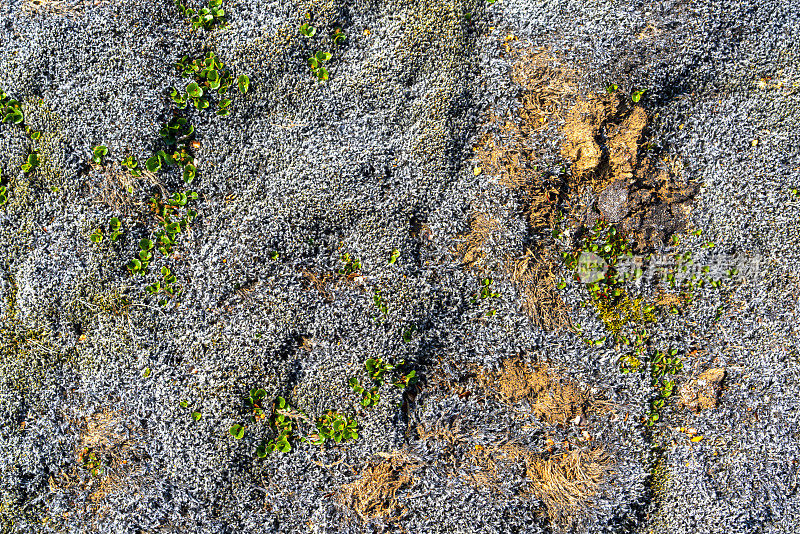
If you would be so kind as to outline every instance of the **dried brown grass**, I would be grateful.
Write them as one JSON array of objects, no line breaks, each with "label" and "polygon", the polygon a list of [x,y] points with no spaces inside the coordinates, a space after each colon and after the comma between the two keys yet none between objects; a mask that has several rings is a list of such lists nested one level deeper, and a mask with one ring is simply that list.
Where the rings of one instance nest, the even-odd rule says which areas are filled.
[{"label": "dried brown grass", "polygon": [[380,453],[380,460],[369,463],[362,471],[358,479],[351,483],[343,486],[337,494],[337,501],[354,511],[365,521],[379,518],[389,520],[399,519],[406,513],[406,509],[398,503],[397,492],[412,483],[414,470],[418,467],[418,463],[404,452],[398,450],[391,453]]},{"label": "dried brown grass", "polygon": [[548,456],[535,453],[527,448],[514,443],[495,446],[479,447],[468,454],[469,461],[477,470],[465,477],[476,486],[498,489],[509,476],[516,478],[522,476],[528,480],[527,486],[521,497],[541,499],[546,508],[552,525],[560,529],[566,529],[575,524],[591,503],[591,499],[599,493],[601,486],[611,469],[612,462],[602,448],[583,450],[576,449]]},{"label": "dried brown grass", "polygon": [[455,251],[462,259],[462,263],[466,268],[481,269],[487,256],[485,248],[492,235],[501,231],[502,227],[497,220],[487,215],[480,213],[476,213],[469,220],[470,232],[460,236],[458,243],[456,244]]},{"label": "dried brown grass", "polygon": [[31,15],[38,13],[44,13],[49,15],[72,16],[77,16],[83,14],[86,9],[92,7],[110,3],[108,0],[83,0],[76,2],[72,2],[64,0],[24,0],[22,4],[22,12]]},{"label": "dried brown grass", "polygon": [[584,418],[590,414],[602,414],[609,411],[611,405],[604,399],[595,395],[575,382],[558,376],[554,371],[543,365],[533,366],[518,358],[509,358],[503,362],[500,370],[496,372],[478,372],[477,377],[478,381],[485,390],[491,392],[504,402],[514,404],[522,400],[527,400],[536,416],[552,425],[566,425],[577,418]]},{"label": "dried brown grass", "polygon": [[[111,494],[134,493],[144,481],[145,470],[142,464],[146,456],[139,448],[137,437],[140,433],[139,429],[123,428],[121,423],[122,413],[105,409],[88,418],[72,422],[78,426],[80,434],[75,451],[75,465],[70,469],[50,478],[49,483],[51,490],[84,495],[88,501],[83,512],[94,514],[102,513],[105,508],[103,503]],[[100,463],[100,469],[95,475],[85,466],[92,457]]]}]

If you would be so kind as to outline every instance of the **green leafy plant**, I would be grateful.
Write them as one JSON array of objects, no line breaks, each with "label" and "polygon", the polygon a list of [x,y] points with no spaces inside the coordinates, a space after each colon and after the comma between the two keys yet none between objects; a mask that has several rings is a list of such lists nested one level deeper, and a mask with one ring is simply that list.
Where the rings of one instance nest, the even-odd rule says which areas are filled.
[{"label": "green leafy plant", "polygon": [[242,439],[245,432],[245,427],[239,424],[233,424],[229,429],[229,433],[236,439]]},{"label": "green leafy plant", "polygon": [[21,166],[21,168],[24,173],[28,173],[35,169],[39,167],[40,163],[38,157],[38,153],[34,152],[29,154],[25,161]]},{"label": "green leafy plant", "polygon": [[395,264],[400,255],[400,251],[395,248],[391,251],[388,264]]},{"label": "green leafy plant", "polygon": [[480,300],[485,299],[496,298],[500,296],[499,293],[494,292],[491,288],[493,281],[491,278],[486,278],[481,280],[481,287],[478,293],[474,295],[471,300],[472,303],[476,303]]},{"label": "green leafy plant", "polygon": [[154,245],[152,241],[146,238],[139,241],[139,252],[138,257],[131,259],[127,266],[132,275],[145,275],[148,271],[149,263],[153,256],[152,251]]},{"label": "green leafy plant", "polygon": [[107,146],[100,145],[93,148],[92,162],[97,165],[102,165],[104,156],[107,155],[108,151]]},{"label": "green leafy plant", "polygon": [[309,66],[313,74],[321,81],[325,81],[329,79],[329,74],[327,70],[323,65],[325,62],[329,61],[331,57],[331,53],[323,51],[318,51],[307,60]]},{"label": "green leafy plant", "polygon": [[666,352],[655,351],[650,361],[651,385],[656,388],[658,392],[656,398],[650,401],[650,409],[646,415],[645,422],[646,426],[653,426],[660,418],[660,411],[664,406],[667,400],[673,395],[675,387],[675,381],[669,377],[678,373],[683,369],[683,362],[678,356],[678,350],[673,348]]},{"label": "green leafy plant", "polygon": [[0,90],[0,116],[2,116],[2,122],[5,123],[18,124],[22,123],[24,119],[24,115],[21,109],[21,103],[17,100],[10,98],[4,91]]},{"label": "green leafy plant", "polygon": [[332,42],[336,45],[343,45],[347,38],[340,27],[336,27],[331,35]]},{"label": "green leafy plant", "polygon": [[339,443],[358,439],[357,422],[353,418],[342,415],[335,411],[330,410],[316,421],[317,436],[310,439],[310,443],[320,445],[329,440]]},{"label": "green leafy plant", "polygon": [[616,84],[611,84],[606,87],[606,89],[607,93],[612,94],[618,91],[619,90],[619,86]]},{"label": "green leafy plant", "polygon": [[354,392],[362,397],[360,401],[362,406],[367,407],[375,406],[380,399],[379,388],[377,384],[368,390],[361,385],[358,379],[354,377],[349,380],[349,385]]},{"label": "green leafy plant", "polygon": [[191,415],[193,420],[196,422],[200,420],[202,417],[202,413],[198,411],[194,411]]},{"label": "green leafy plant", "polygon": [[314,36],[316,33],[316,28],[315,28],[308,23],[307,22],[300,26],[299,32],[303,35],[309,38]]},{"label": "green leafy plant", "polygon": [[243,74],[238,77],[237,82],[240,93],[245,94],[249,91],[249,77]]},{"label": "green leafy plant", "polygon": [[78,461],[85,469],[89,470],[93,477],[98,477],[103,473],[104,469],[102,462],[95,452],[92,447],[84,447],[78,456]]},{"label": "green leafy plant", "polygon": [[184,117],[176,117],[172,119],[160,129],[159,133],[165,143],[170,146],[178,144],[179,142],[183,143],[188,141],[194,132],[194,125],[188,124],[188,120]]},{"label": "green leafy plant", "polygon": [[[6,185],[0,185],[0,206],[3,206],[8,200],[8,192],[7,187]],[[2,175],[2,169],[0,169],[0,184],[2,184],[3,180]]]},{"label": "green leafy plant", "polygon": [[268,441],[263,447],[262,452],[257,451],[258,457],[264,457],[267,453],[278,452],[286,453],[291,450],[290,440],[294,435],[293,411],[286,401],[283,397],[277,397],[273,405],[273,415],[271,419],[271,424],[277,433],[276,437]]},{"label": "green leafy plant", "polygon": [[182,0],[175,0],[175,4],[183,15],[188,18],[192,28],[196,30],[201,28],[210,31],[216,28],[225,26],[225,11],[222,6],[222,0],[208,0],[208,6],[196,11],[196,10],[187,7]]},{"label": "green leafy plant", "polygon": [[114,217],[109,220],[109,227],[111,232],[110,234],[110,238],[112,242],[116,242],[119,238],[122,233],[123,233],[121,229],[122,224],[119,218]]},{"label": "green leafy plant", "polygon": [[345,265],[336,272],[341,275],[347,276],[349,277],[358,273],[361,269],[361,264],[359,260],[351,257],[348,253],[344,253],[340,259]]},{"label": "green leafy plant", "polygon": [[138,165],[136,158],[130,155],[124,159],[120,161],[120,165],[127,169],[133,177],[140,177],[142,174],[141,170]]},{"label": "green leafy plant", "polygon": [[177,279],[168,267],[162,266],[160,279],[145,287],[145,291],[151,295],[157,295],[161,293],[165,296],[159,302],[159,306],[166,306],[170,300],[175,298],[183,292],[183,287],[177,284]]},{"label": "green leafy plant", "polygon": [[638,103],[641,99],[644,94],[647,90],[648,89],[640,89],[632,92],[631,96],[631,100],[635,103]]},{"label": "green leafy plant", "polygon": [[99,229],[96,229],[91,233],[89,237],[91,242],[97,244],[98,244],[103,241],[103,236],[102,229],[98,228]]},{"label": "green leafy plant", "polygon": [[[190,102],[198,109],[204,109],[209,107],[211,94],[215,91],[220,98],[226,93],[234,82],[233,76],[223,63],[213,52],[209,50],[203,58],[192,59],[188,56],[184,56],[174,64],[183,77],[193,78],[194,82],[189,83],[183,91],[172,88],[170,96],[180,109],[184,109]],[[231,99],[221,98],[218,101],[216,114],[220,116],[226,116],[230,114]],[[242,75],[236,80],[241,93],[246,93],[249,87],[249,79],[246,75]]]},{"label": "green leafy plant", "polygon": [[380,290],[376,290],[373,296],[373,301],[376,307],[381,313],[385,317],[388,313],[388,307],[382,297]]}]

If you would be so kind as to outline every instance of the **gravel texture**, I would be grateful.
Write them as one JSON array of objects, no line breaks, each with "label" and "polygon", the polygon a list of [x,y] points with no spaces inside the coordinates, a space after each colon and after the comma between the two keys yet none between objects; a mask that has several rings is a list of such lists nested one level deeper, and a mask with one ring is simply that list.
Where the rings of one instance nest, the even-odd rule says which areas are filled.
[{"label": "gravel texture", "polygon": [[[0,88],[22,102],[26,127],[44,134],[32,141],[22,125],[0,124],[0,166],[10,201],[0,209],[0,524],[1,532],[214,533],[386,532],[441,533],[637,532],[642,533],[790,533],[800,531],[798,485],[799,429],[800,201],[791,192],[800,182],[800,3],[777,0],[661,2],[497,0],[383,0],[226,1],[228,28],[194,32],[168,0],[10,0],[0,3]],[[517,289],[497,265],[489,266],[498,298],[473,302],[482,280],[453,253],[474,212],[490,213],[503,227],[486,251],[499,257],[530,242],[520,199],[488,172],[476,173],[473,148],[488,130],[489,114],[512,117],[521,91],[510,75],[514,56],[509,50],[543,47],[581,73],[576,91],[587,96],[615,82],[624,91],[647,87],[641,102],[652,119],[648,135],[665,159],[680,160],[681,175],[702,185],[689,220],[703,236],[680,235],[679,251],[692,251],[696,262],[728,265],[735,254],[755,265],[717,290],[706,287],[682,314],[664,317],[652,329],[656,347],[678,347],[685,360],[680,385],[712,366],[727,369],[719,406],[696,415],[671,400],[652,429],[641,422],[653,393],[647,375],[619,373],[614,348],[588,346],[579,335],[538,330],[523,311]],[[250,92],[234,96],[230,117],[185,109],[196,130],[198,220],[180,239],[168,264],[186,291],[163,309],[123,267],[157,224],[147,204],[152,186],[144,178],[108,186],[109,171],[90,165],[92,146],[107,145],[109,162],[134,154],[141,163],[162,146],[157,130],[175,111],[167,88],[184,83],[171,64],[208,46],[236,73],[250,76]],[[543,451],[545,441],[578,441],[584,428],[614,461],[612,471],[567,524],[553,520],[523,469],[493,486],[470,483],[472,451],[511,443]],[[591,417],[587,426],[547,424],[526,409],[502,403],[481,387],[474,369],[494,370],[516,356],[557,369],[565,378],[601,394],[615,406],[614,415]],[[292,452],[258,460],[253,453],[267,427],[252,424],[242,441],[229,436],[228,427],[247,418],[243,399],[257,386],[316,416],[334,408],[358,416],[359,440],[344,445],[320,447],[298,442]],[[338,501],[336,493],[374,459],[401,448],[418,463],[413,480],[396,493],[400,518],[363,519]],[[405,359],[422,380],[406,392],[384,388],[379,406],[363,410],[347,384],[368,358]],[[109,436],[103,454],[123,459],[94,478],[76,458],[100,422]],[[563,295],[586,338],[600,338],[605,327],[591,309],[577,306],[587,292],[571,283]],[[338,24],[348,37],[329,62],[330,80],[316,82],[305,61],[311,53],[331,47],[328,35]],[[538,141],[543,166],[556,172],[563,165],[558,135]],[[116,215],[126,231],[118,242],[91,243],[88,235]],[[358,277],[336,276],[344,252],[362,261]],[[19,168],[32,148],[41,156],[41,167],[27,176]],[[184,186],[174,171],[158,175],[170,193]],[[320,32],[310,39],[298,33],[307,12]],[[118,209],[101,200],[109,187],[128,203]],[[333,276],[318,292],[308,276]],[[455,437],[422,439],[425,428]],[[396,264],[387,263],[393,248],[401,252]],[[374,305],[378,289],[387,312]]]}]

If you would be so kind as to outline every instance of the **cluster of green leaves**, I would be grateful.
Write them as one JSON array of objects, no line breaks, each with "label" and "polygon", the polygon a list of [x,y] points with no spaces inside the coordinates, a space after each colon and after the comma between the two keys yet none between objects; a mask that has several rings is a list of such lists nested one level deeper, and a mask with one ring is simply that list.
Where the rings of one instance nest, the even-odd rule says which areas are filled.
[{"label": "cluster of green leaves", "polygon": [[101,145],[93,147],[92,162],[97,165],[103,165],[103,158],[108,152],[108,147]]},{"label": "cluster of green leaves", "polygon": [[376,290],[373,295],[373,301],[376,307],[381,313],[385,317],[388,313],[388,307],[386,303],[383,299],[380,290]]},{"label": "cluster of green leaves", "polygon": [[400,251],[396,248],[393,248],[390,254],[390,255],[388,263],[391,264],[395,264],[398,259],[400,255]]},{"label": "cluster of green leaves", "polygon": [[22,123],[24,119],[24,115],[22,111],[20,102],[12,98],[0,89],[0,114],[2,117],[2,122],[7,123],[18,124]]},{"label": "cluster of green leaves", "polygon": [[341,268],[337,270],[338,274],[346,276],[354,275],[360,271],[362,267],[359,260],[351,257],[348,253],[344,253],[340,259],[345,265]]},{"label": "cluster of green leaves", "polygon": [[191,417],[195,422],[199,421],[202,417],[202,413],[196,409],[190,409],[190,403],[186,400],[182,400],[179,404],[180,407],[191,411]]},{"label": "cluster of green leaves", "polygon": [[177,117],[172,119],[160,129],[159,133],[165,143],[169,148],[169,152],[160,150],[146,161],[145,166],[149,172],[156,173],[161,170],[163,166],[179,166],[182,170],[183,181],[188,184],[195,179],[197,172],[191,147],[191,138],[194,133],[194,127],[188,124],[187,118]]},{"label": "cluster of green leaves", "polygon": [[[110,238],[112,242],[116,242],[123,233],[121,229],[122,224],[120,219],[116,217],[112,217],[108,222]],[[94,243],[98,244],[98,243],[102,242],[104,234],[102,228],[97,228],[90,236],[90,240]]]},{"label": "cluster of green leaves", "polygon": [[159,302],[159,306],[166,306],[170,300],[167,299],[172,299],[182,294],[183,288],[175,282],[177,282],[176,278],[167,266],[162,266],[161,271],[161,278],[146,287],[145,290],[149,295],[157,295],[162,292],[164,296]]},{"label": "cluster of green leaves", "polygon": [[28,155],[25,161],[21,166],[21,168],[24,173],[28,173],[35,169],[39,167],[40,163],[39,161],[38,154],[34,151]]},{"label": "cluster of green leaves", "polygon": [[327,81],[329,78],[329,71],[324,67],[324,63],[330,60],[332,56],[331,52],[317,51],[315,54],[308,58],[307,62],[312,72],[319,81]]},{"label": "cluster of green leaves", "polygon": [[329,440],[339,443],[358,439],[357,424],[356,420],[351,417],[343,415],[335,411],[330,410],[319,419],[316,424],[317,432],[317,436],[309,440],[312,444],[321,445]]},{"label": "cluster of green leaves", "polygon": [[577,247],[571,251],[561,253],[567,268],[575,271],[575,280],[580,281],[579,267],[586,269],[586,265],[578,265],[583,253],[588,252],[596,255],[603,260],[607,269],[604,274],[597,273],[598,280],[586,284],[587,288],[595,301],[600,301],[612,306],[621,300],[625,295],[623,283],[631,277],[641,277],[641,270],[631,273],[624,273],[620,275],[617,271],[616,266],[621,259],[631,259],[632,255],[630,245],[619,230],[614,226],[602,220],[598,220],[593,226],[583,232]]},{"label": "cluster of green leaves", "polygon": [[149,264],[153,257],[152,251],[154,247],[153,241],[145,238],[140,240],[138,257],[131,259],[127,266],[132,275],[143,275],[147,273]]},{"label": "cluster of green leaves", "polygon": [[210,31],[216,28],[225,26],[225,11],[222,5],[222,0],[208,0],[208,6],[196,11],[196,10],[187,7],[182,0],[175,0],[175,4],[183,15],[190,21],[192,28],[196,30],[201,28]]},{"label": "cluster of green leaves", "polygon": [[481,282],[481,287],[478,293],[474,294],[471,300],[475,304],[478,300],[492,298],[498,298],[500,295],[491,289],[491,285],[493,284],[493,280],[490,278],[484,278]]},{"label": "cluster of green leaves", "polygon": [[[222,98],[233,84],[234,80],[232,73],[224,67],[224,63],[210,50],[203,58],[192,59],[188,56],[184,56],[174,65],[184,78],[194,79],[181,91],[173,87],[170,94],[172,99],[180,109],[185,109],[190,102],[197,110],[209,108],[210,104],[209,98],[212,92],[216,92],[218,97],[216,114],[220,116],[226,116],[230,114],[231,99]],[[236,81],[240,93],[245,94],[249,89],[249,78],[245,75],[240,75]]]},{"label": "cluster of green leaves", "polygon": [[[263,458],[274,452],[285,453],[291,451],[293,442],[297,440],[319,446],[330,440],[337,443],[357,439],[357,424],[354,418],[344,416],[330,409],[326,414],[314,421],[304,412],[293,407],[284,398],[279,396],[273,401],[271,413],[268,419],[268,425],[274,437],[261,443],[256,449],[256,457]],[[250,411],[250,417],[253,424],[267,418],[264,402],[267,393],[262,389],[252,389],[246,401]],[[229,427],[229,433],[237,440],[243,438],[246,430],[244,425],[237,423]]]},{"label": "cluster of green leaves", "polygon": [[405,362],[401,360],[395,365],[389,363],[380,358],[371,358],[365,361],[365,369],[372,383],[370,388],[363,387],[358,378],[354,377],[350,379],[348,383],[353,391],[361,397],[360,404],[365,407],[375,406],[380,400],[379,388],[385,383],[385,376],[387,372],[393,371],[394,378],[391,382],[393,386],[398,388],[403,389],[414,383],[416,379],[416,371],[412,370],[408,372],[404,372]]},{"label": "cluster of green leaves", "polygon": [[188,207],[189,201],[198,199],[198,193],[189,191],[190,192],[177,192],[163,202],[158,194],[151,198],[151,206],[159,218],[159,229],[154,235],[158,251],[165,257],[170,255],[179,233],[186,231],[197,216],[197,210]]},{"label": "cluster of green leaves", "polygon": [[3,184],[2,173],[2,169],[0,169],[0,206],[2,206],[7,202],[8,198],[8,193],[7,186]]},{"label": "cluster of green leaves", "polygon": [[137,159],[134,156],[130,155],[124,159],[120,161],[120,165],[128,170],[132,176],[136,178],[141,176],[142,172],[139,166]]},{"label": "cluster of green leaves", "polygon": [[681,371],[683,367],[683,361],[677,356],[678,350],[673,348],[666,352],[655,351],[650,361],[651,381],[651,385],[658,389],[658,395],[650,404],[650,409],[646,416],[645,424],[648,426],[654,425],[660,418],[660,411],[663,407],[668,399],[674,394],[675,382],[672,377]]},{"label": "cluster of green leaves", "polygon": [[[319,81],[327,81],[329,78],[329,73],[324,64],[331,59],[333,53],[323,50],[319,50],[307,59],[307,63],[313,74]],[[341,45],[346,41],[346,36],[341,27],[336,26],[333,30],[330,36],[331,42],[334,47]],[[317,29],[306,22],[299,28],[299,32],[306,37],[310,39],[317,34]]]},{"label": "cluster of green leaves", "polygon": [[647,90],[646,87],[645,89],[641,89],[635,90],[631,93],[631,99],[634,103],[638,103],[641,99],[644,94]]},{"label": "cluster of green leaves", "polygon": [[[479,292],[472,296],[471,301],[475,305],[479,300],[499,298],[500,294],[492,290],[493,279],[489,278],[485,278],[481,280],[481,286]],[[492,316],[497,313],[495,309],[491,309],[486,312],[486,316]]]},{"label": "cluster of green leaves", "polygon": [[79,462],[83,468],[89,470],[92,476],[97,477],[103,474],[104,468],[100,459],[92,448],[88,447],[84,447],[79,455]]}]

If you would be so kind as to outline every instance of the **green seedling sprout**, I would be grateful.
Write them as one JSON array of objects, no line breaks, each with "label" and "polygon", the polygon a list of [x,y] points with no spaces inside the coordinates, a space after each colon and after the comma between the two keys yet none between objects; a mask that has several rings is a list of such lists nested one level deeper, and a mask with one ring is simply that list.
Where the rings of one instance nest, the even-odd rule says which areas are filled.
[{"label": "green seedling sprout", "polygon": [[395,264],[400,255],[400,251],[398,249],[394,248],[391,252],[388,264]]},{"label": "green seedling sprout", "polygon": [[230,427],[229,432],[233,437],[233,438],[237,440],[241,439],[244,435],[245,429],[241,424],[235,424]]},{"label": "green seedling sprout", "polygon": [[639,89],[641,90],[636,90],[632,92],[631,96],[631,100],[635,103],[638,103],[644,94],[647,90],[648,89]]},{"label": "green seedling sprout", "polygon": [[128,169],[133,177],[140,177],[142,174],[141,169],[138,168],[138,162],[135,157],[129,155],[128,157],[120,161],[120,165]]},{"label": "green seedling sprout", "polygon": [[331,59],[331,53],[322,51],[317,52],[307,60],[308,64],[311,69],[313,74],[321,81],[326,81],[329,77],[329,73],[322,64]]},{"label": "green seedling sprout", "polygon": [[368,390],[362,386],[357,378],[351,378],[348,383],[354,392],[362,397],[360,401],[361,405],[365,407],[371,407],[376,405],[380,401],[379,387],[377,384]]},{"label": "green seedling sprout", "polygon": [[245,94],[248,92],[249,86],[249,77],[243,74],[238,77],[237,83],[240,93]]},{"label": "green seedling sprout", "polygon": [[39,166],[40,163],[38,157],[38,153],[34,152],[29,154],[25,162],[21,166],[21,168],[24,173],[28,173]]},{"label": "green seedling sprout", "polygon": [[103,241],[103,236],[102,229],[98,228],[91,233],[89,237],[91,242],[97,244],[98,244]]},{"label": "green seedling sprout", "polygon": [[333,32],[331,36],[332,40],[335,45],[341,45],[345,42],[347,37],[343,32],[341,28],[337,27]]},{"label": "green seedling sprout", "polygon": [[12,99],[4,92],[0,89],[0,115],[3,123],[20,124],[23,122],[24,116],[21,108],[21,104],[18,100]]},{"label": "green seedling sprout", "polygon": [[110,237],[113,242],[117,241],[119,237],[122,233],[121,228],[122,224],[119,218],[114,217],[109,220],[109,227],[111,231],[111,235]]},{"label": "green seedling sprout", "polygon": [[97,165],[102,165],[104,156],[107,155],[108,151],[107,146],[100,145],[93,148],[92,162]]},{"label": "green seedling sprout", "polygon": [[309,38],[314,36],[316,33],[316,28],[315,28],[308,23],[304,23],[300,28],[299,30],[301,34]]},{"label": "green seedling sprout", "polygon": [[197,422],[202,418],[202,414],[198,411],[194,411],[192,414],[192,419],[196,422]]}]

